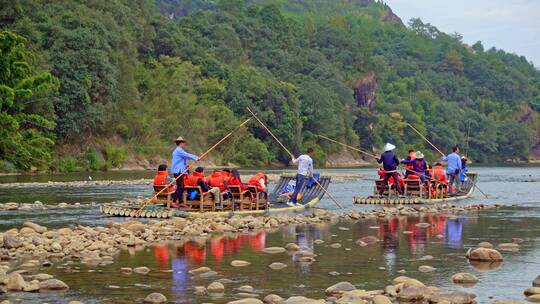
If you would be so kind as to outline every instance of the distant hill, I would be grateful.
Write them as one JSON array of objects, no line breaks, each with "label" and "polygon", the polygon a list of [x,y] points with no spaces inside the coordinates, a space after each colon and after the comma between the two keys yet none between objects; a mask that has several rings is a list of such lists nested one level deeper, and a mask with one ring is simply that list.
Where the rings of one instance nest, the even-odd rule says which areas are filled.
[{"label": "distant hill", "polygon": [[[525,161],[540,154],[540,72],[525,58],[494,48],[485,50],[480,41],[471,46],[464,43],[459,35],[440,32],[435,26],[413,19],[406,24],[383,3],[369,0],[250,0],[209,0],[105,1],[80,2],[72,0],[58,2],[38,1],[11,1],[0,9],[1,28],[26,38],[24,45],[37,56],[31,67],[36,72],[49,72],[58,79],[58,87],[45,97],[38,95],[14,98],[18,113],[40,115],[53,121],[55,127],[46,130],[29,123],[24,126],[50,139],[54,145],[42,143],[45,154],[13,153],[24,139],[12,135],[0,140],[0,170],[39,168],[65,171],[106,169],[130,162],[152,164],[168,158],[172,139],[179,135],[188,136],[193,152],[202,151],[232,129],[247,115],[244,107],[251,106],[296,154],[308,146],[316,147],[316,157],[320,162],[340,151],[340,147],[318,139],[316,134],[322,134],[368,150],[379,148],[387,141],[394,143],[402,156],[408,148],[423,150],[431,160],[437,156],[405,123],[411,123],[444,151],[459,143],[476,162]],[[213,156],[214,163],[258,166],[289,159],[263,130],[253,123],[248,130],[243,130]],[[1,107],[3,115],[14,115],[14,110]],[[22,125],[7,131],[15,134]]]}]

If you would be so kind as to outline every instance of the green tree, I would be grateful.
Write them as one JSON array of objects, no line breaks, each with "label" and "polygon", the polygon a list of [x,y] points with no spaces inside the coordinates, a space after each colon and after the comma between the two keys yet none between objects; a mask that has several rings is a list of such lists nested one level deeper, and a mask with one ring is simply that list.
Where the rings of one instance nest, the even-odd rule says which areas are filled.
[{"label": "green tree", "polygon": [[38,72],[34,70],[36,59],[34,54],[26,45],[26,39],[9,31],[1,31],[0,36],[0,159],[13,164],[18,169],[28,170],[32,165],[43,167],[50,161],[55,138],[52,131],[55,127],[51,99],[58,87],[58,80],[48,72]]}]

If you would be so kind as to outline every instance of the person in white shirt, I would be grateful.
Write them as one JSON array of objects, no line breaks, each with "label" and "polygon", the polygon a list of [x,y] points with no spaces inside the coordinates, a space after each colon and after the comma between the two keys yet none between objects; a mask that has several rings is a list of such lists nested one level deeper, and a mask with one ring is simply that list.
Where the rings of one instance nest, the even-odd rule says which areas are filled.
[{"label": "person in white shirt", "polygon": [[312,177],[313,171],[313,161],[311,157],[313,156],[314,152],[313,148],[308,148],[305,154],[302,155],[297,158],[293,158],[292,161],[294,164],[298,164],[298,168],[296,176],[296,186],[290,201],[286,205],[293,206],[299,206],[297,199],[298,195],[301,191],[305,184],[308,178]]}]

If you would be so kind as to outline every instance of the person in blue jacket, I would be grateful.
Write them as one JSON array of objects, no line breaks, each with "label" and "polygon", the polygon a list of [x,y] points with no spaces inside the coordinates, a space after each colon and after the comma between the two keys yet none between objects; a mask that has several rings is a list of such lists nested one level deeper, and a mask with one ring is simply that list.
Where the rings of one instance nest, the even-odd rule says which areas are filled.
[{"label": "person in blue jacket", "polygon": [[[173,174],[176,181],[176,188],[175,193],[173,196],[173,202],[172,206],[176,208],[181,207],[188,207],[183,203],[184,183],[184,179],[188,173],[188,167],[187,160],[198,160],[198,156],[188,153],[184,150],[188,142],[181,136],[174,141],[177,146],[172,153],[172,163],[170,172]],[[180,205],[176,205],[178,201]]]},{"label": "person in blue jacket", "polygon": [[451,154],[442,157],[441,160],[447,162],[447,171],[449,191],[450,193],[459,192],[461,184],[460,173],[461,175],[462,165],[461,158],[459,155],[460,150],[457,145],[453,147]]},{"label": "person in blue jacket", "polygon": [[[384,147],[384,151],[381,156],[377,161],[378,163],[382,163],[384,172],[383,185],[387,184],[390,177],[393,177],[394,181],[399,181],[399,175],[397,169],[400,163],[398,158],[393,151],[396,147],[393,144],[387,143]],[[400,182],[395,182],[394,184],[399,194],[402,196],[403,192],[399,183]],[[382,195],[384,192],[384,186],[379,191],[379,195]]]},{"label": "person in blue jacket", "polygon": [[468,160],[466,156],[462,156],[461,161],[462,165],[461,168],[461,173],[460,177],[461,183],[465,182],[467,175],[468,170],[467,163]]}]

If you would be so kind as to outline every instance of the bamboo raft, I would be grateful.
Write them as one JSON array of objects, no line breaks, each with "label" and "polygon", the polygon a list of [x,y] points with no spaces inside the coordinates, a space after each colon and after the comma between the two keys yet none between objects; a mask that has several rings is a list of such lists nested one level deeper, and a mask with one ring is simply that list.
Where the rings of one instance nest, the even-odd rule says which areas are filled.
[{"label": "bamboo raft", "polygon": [[331,178],[327,176],[322,176],[319,182],[321,187],[314,185],[308,189],[305,185],[301,191],[302,195],[301,206],[290,207],[284,203],[278,202],[278,198],[282,193],[284,189],[291,180],[295,180],[293,175],[282,175],[276,185],[268,196],[268,201],[265,208],[246,210],[227,210],[200,212],[197,210],[192,210],[169,208],[164,204],[158,201],[158,203],[146,206],[141,212],[137,212],[141,207],[141,202],[127,201],[115,202],[101,205],[99,210],[103,213],[110,216],[142,218],[156,218],[185,217],[210,217],[214,216],[229,217],[236,215],[263,215],[279,213],[296,212],[300,212],[316,206],[324,196],[325,192],[322,187],[326,190],[330,184]]},{"label": "bamboo raft", "polygon": [[396,205],[419,204],[441,203],[466,199],[472,196],[476,187],[477,179],[477,173],[471,172],[467,174],[467,179],[462,185],[462,190],[459,195],[451,196],[447,196],[440,198],[431,197],[430,193],[421,192],[414,195],[409,195],[405,197],[400,197],[388,195],[379,198],[377,186],[374,187],[374,196],[363,197],[357,196],[353,197],[353,204],[375,204]]}]

